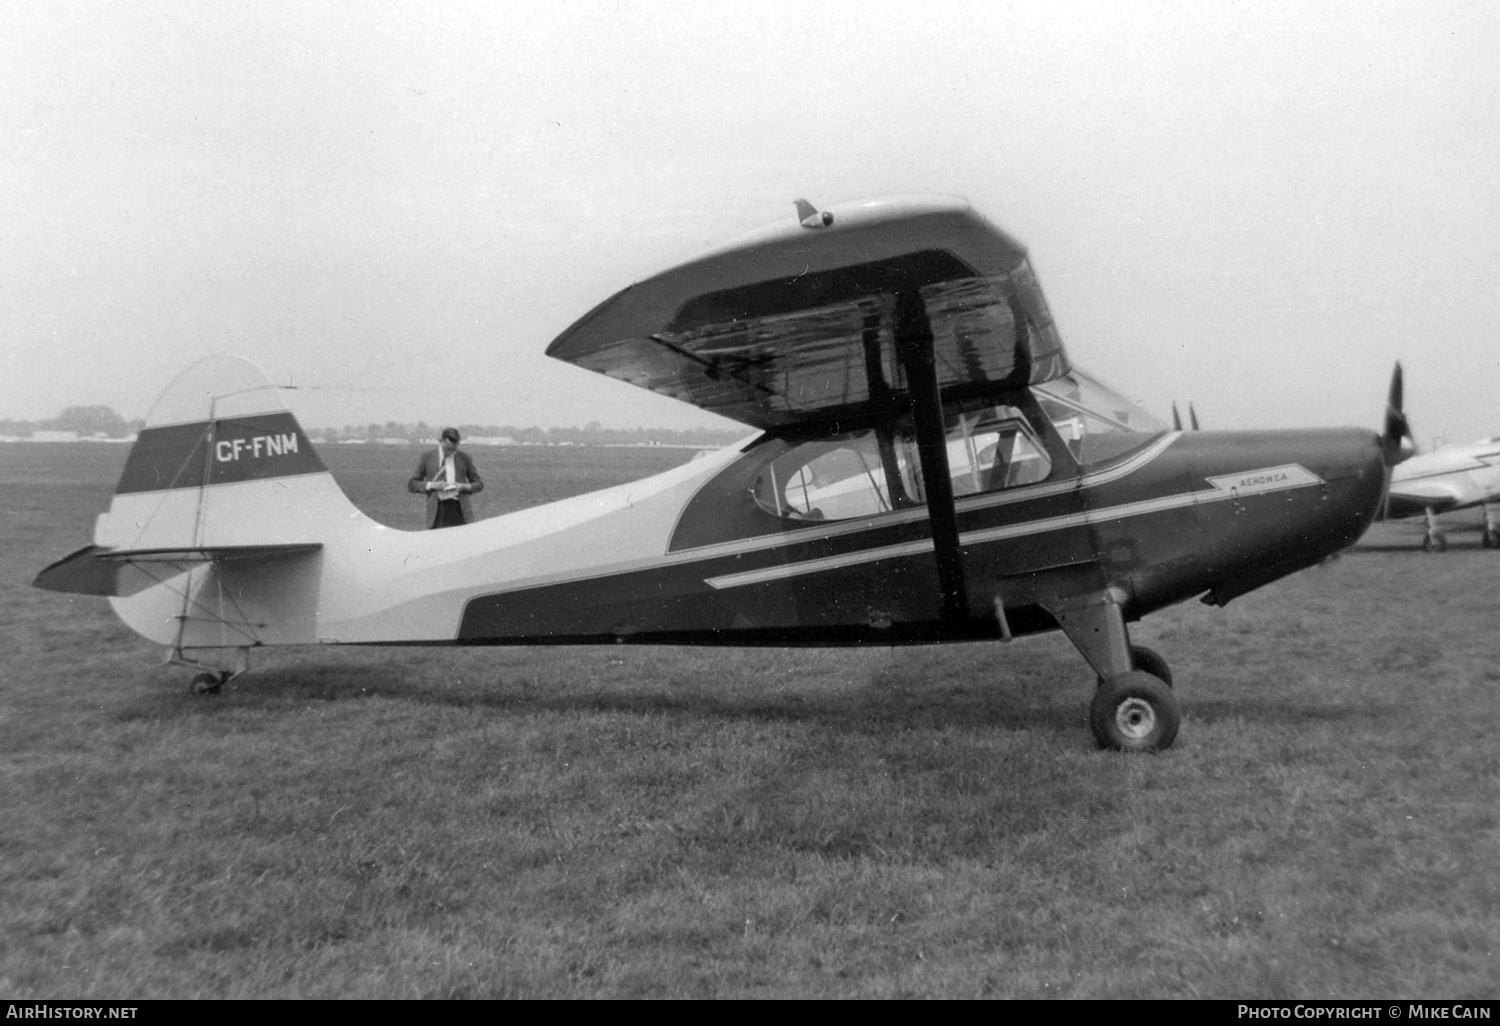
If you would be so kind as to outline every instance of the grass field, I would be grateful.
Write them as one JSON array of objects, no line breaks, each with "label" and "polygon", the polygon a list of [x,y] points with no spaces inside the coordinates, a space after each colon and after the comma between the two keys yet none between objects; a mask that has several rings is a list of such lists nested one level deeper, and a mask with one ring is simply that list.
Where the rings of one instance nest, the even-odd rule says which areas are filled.
[{"label": "grass field", "polygon": [[[821,651],[635,648],[267,650],[217,698],[190,697],[184,672],[112,619],[104,600],[36,592],[29,582],[43,565],[86,542],[126,453],[122,446],[0,445],[0,995],[13,998],[334,997],[1227,997],[1494,998],[1500,995],[1499,556],[1459,529],[1446,556],[1423,555],[1417,524],[1383,524],[1347,555],[1215,610],[1190,602],[1136,625],[1135,637],[1172,661],[1186,718],[1175,748],[1153,757],[1098,752],[1083,721],[1092,674],[1058,634],[999,645]],[[489,514],[647,474],[687,457],[681,450],[477,450]],[[380,521],[415,527],[422,507],[402,490],[414,452],[334,446],[323,454],[353,499]]]}]

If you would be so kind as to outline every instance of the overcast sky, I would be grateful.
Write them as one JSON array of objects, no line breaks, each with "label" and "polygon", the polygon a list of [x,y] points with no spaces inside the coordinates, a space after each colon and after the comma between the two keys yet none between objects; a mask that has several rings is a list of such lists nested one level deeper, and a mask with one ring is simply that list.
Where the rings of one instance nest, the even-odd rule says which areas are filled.
[{"label": "overcast sky", "polygon": [[0,418],[46,418],[73,404],[108,404],[127,417],[143,416],[172,375],[210,352],[245,354],[279,381],[301,385],[291,403],[309,426],[398,421],[685,426],[723,421],[541,356],[550,339],[610,293],[737,233],[792,214],[798,195],[822,204],[917,191],[960,195],[1027,245],[1074,360],[1161,414],[1191,399],[1208,427],[1378,425],[1392,363],[1402,359],[1418,441],[1500,435],[1500,5],[1488,2],[1012,3],[997,2],[377,3],[48,3],[6,3],[0,66]]}]

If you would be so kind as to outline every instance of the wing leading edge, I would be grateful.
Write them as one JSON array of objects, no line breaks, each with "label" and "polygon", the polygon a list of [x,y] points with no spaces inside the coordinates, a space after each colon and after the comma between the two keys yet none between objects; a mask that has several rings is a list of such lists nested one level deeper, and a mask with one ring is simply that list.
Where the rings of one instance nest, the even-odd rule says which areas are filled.
[{"label": "wing leading edge", "polygon": [[626,289],[607,300],[562,333],[546,354],[754,426],[767,428],[910,408],[911,386],[896,342],[898,305],[902,297],[919,297],[928,320],[938,385],[945,394],[1016,387],[1057,378],[1070,369],[1063,347],[1023,248],[956,198],[875,200],[833,208],[814,219],[791,220],[759,230]]}]

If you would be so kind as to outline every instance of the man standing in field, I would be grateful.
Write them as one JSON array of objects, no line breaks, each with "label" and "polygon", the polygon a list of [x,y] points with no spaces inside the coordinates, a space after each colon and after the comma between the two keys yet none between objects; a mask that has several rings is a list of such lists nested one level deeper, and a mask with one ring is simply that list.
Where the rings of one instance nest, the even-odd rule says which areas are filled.
[{"label": "man standing in field", "polygon": [[470,495],[481,491],[484,485],[469,455],[458,450],[460,435],[456,429],[449,427],[442,430],[438,449],[424,452],[408,484],[409,492],[427,495],[426,523],[429,529],[458,526],[474,521]]}]

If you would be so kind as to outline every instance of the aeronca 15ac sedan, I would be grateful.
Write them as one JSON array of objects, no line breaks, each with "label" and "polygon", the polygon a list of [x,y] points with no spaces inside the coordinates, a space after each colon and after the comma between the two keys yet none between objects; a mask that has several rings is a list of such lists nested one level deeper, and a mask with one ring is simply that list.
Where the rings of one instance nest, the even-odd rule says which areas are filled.
[{"label": "aeronca 15ac sedan", "polygon": [[194,686],[210,691],[247,666],[250,647],[297,644],[536,644],[887,645],[999,639],[1060,628],[1098,675],[1090,722],[1100,745],[1135,751],[1170,746],[1180,721],[1169,668],[1157,653],[1131,644],[1127,624],[1193,596],[1218,605],[1331,555],[1360,537],[1381,506],[1392,456],[1405,432],[1396,378],[1384,437],[1365,429],[1187,433],[1171,430],[1071,365],[1023,248],[957,199],[927,197],[857,203],[821,211],[799,201],[798,214],[618,292],[554,340],[547,354],[759,428],[753,439],[643,481],[447,530],[409,533],[373,523],[348,502],[268,380],[244,361],[214,357],[184,372],[157,404],[131,453],[93,544],[41,572],[40,587],[105,595],[126,624],[201,669]]}]

